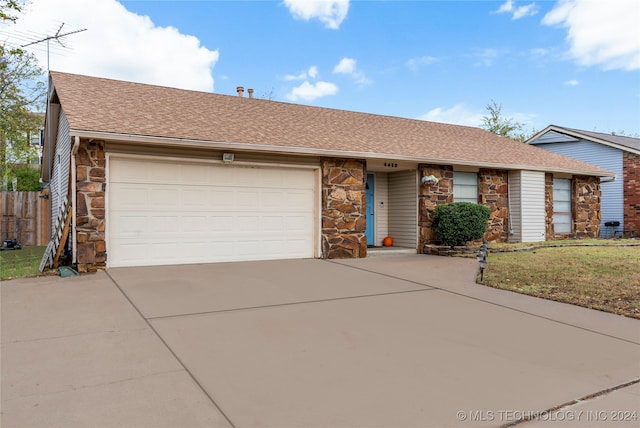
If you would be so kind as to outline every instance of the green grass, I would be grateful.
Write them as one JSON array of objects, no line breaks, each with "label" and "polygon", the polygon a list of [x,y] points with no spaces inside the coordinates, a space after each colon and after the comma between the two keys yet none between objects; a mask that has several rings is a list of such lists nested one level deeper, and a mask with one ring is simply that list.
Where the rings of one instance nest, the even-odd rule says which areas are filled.
[{"label": "green grass", "polygon": [[543,241],[531,243],[491,243],[489,246],[491,250],[502,250],[519,249],[533,247],[537,247],[572,246],[610,246],[633,245],[640,245],[640,240],[636,239],[597,239],[577,239],[557,240]]},{"label": "green grass", "polygon": [[34,246],[32,247],[25,247],[20,250],[8,250],[0,251],[0,280],[6,280],[15,278],[30,277],[39,275],[39,265],[46,248],[45,246]]},{"label": "green grass", "polygon": [[[581,246],[540,248],[530,251],[491,253],[488,257],[489,264],[485,270],[482,284],[544,298],[591,308],[640,319],[640,246]],[[620,241],[605,240],[606,243]],[[556,240],[555,244],[564,242]],[[489,248],[496,248],[493,244]]]}]

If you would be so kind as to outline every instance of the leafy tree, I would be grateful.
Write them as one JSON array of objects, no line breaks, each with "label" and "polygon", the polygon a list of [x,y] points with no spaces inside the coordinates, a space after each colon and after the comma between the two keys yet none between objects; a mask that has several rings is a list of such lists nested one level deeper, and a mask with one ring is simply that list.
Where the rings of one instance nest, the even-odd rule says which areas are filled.
[{"label": "leafy tree", "polygon": [[9,190],[18,191],[41,191],[40,174],[40,170],[30,165],[14,165],[8,168],[12,177],[16,179],[17,187],[13,189],[13,178],[10,183],[11,189]]},{"label": "leafy tree", "polygon": [[18,17],[14,14],[21,11],[21,2],[14,0],[0,0],[0,20],[3,22],[9,21],[14,23]]},{"label": "leafy tree", "polygon": [[[43,122],[42,115],[35,114],[34,111],[42,110],[46,92],[45,84],[42,78],[44,73],[38,65],[34,56],[19,48],[9,46],[3,43],[0,47],[0,179],[11,181],[13,177],[10,166],[16,164],[32,163],[37,157],[37,149],[31,143],[31,136],[38,132]],[[22,2],[14,0],[0,0],[0,18],[4,21],[14,22],[18,17],[14,14],[20,12]]]},{"label": "leafy tree", "polygon": [[503,117],[501,110],[502,106],[492,99],[491,103],[486,106],[489,115],[482,118],[483,122],[480,127],[495,134],[507,137],[522,142],[524,142],[527,138],[524,132],[524,124],[517,121],[512,118]]}]

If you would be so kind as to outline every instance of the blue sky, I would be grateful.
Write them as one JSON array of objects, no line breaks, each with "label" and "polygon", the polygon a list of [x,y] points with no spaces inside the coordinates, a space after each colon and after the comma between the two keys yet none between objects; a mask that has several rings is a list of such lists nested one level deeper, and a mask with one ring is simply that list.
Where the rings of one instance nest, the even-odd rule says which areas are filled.
[{"label": "blue sky", "polygon": [[[640,2],[636,0],[486,1],[461,1],[265,0],[261,1],[33,0],[17,24],[0,26],[0,37],[18,46],[55,33],[64,21],[61,32],[88,29],[63,39],[65,47],[50,42],[50,68],[56,70],[235,95],[236,85],[255,89],[255,95],[281,101],[474,126],[479,126],[491,99],[501,104],[503,114],[525,124],[525,131],[540,130],[550,124],[601,132],[622,132],[640,137]],[[46,44],[37,44],[30,47],[46,69]]]}]

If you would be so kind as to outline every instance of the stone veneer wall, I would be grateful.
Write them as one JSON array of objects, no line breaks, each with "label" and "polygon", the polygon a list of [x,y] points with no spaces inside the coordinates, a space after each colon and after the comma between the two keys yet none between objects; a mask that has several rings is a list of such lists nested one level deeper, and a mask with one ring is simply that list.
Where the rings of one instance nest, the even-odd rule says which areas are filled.
[{"label": "stone veneer wall", "polygon": [[545,173],[545,204],[546,240],[552,240],[555,238],[555,234],[553,222],[554,203],[553,202],[554,198],[553,191],[553,173]]},{"label": "stone veneer wall", "polygon": [[360,160],[330,159],[322,159],[322,256],[326,258],[361,258],[367,256],[366,219],[366,207],[365,162]]},{"label": "stone veneer wall", "polygon": [[623,151],[623,172],[624,188],[623,192],[624,196],[624,231],[634,231],[634,236],[640,235],[640,155]]},{"label": "stone veneer wall", "polygon": [[504,170],[490,169],[480,169],[479,176],[480,185],[479,190],[480,202],[491,209],[491,213],[487,231],[484,236],[484,240],[490,242],[505,242],[508,240],[509,222],[508,180],[508,171]]},{"label": "stone veneer wall", "polygon": [[601,197],[600,180],[598,177],[584,176],[574,176],[572,183],[573,202],[574,234],[576,238],[597,238],[600,232],[601,212],[600,206],[601,202]]},{"label": "stone veneer wall", "polygon": [[82,140],[76,156],[76,206],[77,256],[77,268],[79,272],[92,272],[106,268],[106,262],[107,258],[105,236],[105,202],[106,180],[106,161],[103,141],[90,141]]},{"label": "stone veneer wall", "polygon": [[419,236],[418,253],[425,253],[425,246],[433,243],[437,239],[432,229],[434,211],[437,205],[447,203],[453,202],[453,166],[441,165],[420,164],[418,168],[420,172],[420,177],[433,175],[440,180],[437,184],[428,185],[419,184],[418,218]]}]

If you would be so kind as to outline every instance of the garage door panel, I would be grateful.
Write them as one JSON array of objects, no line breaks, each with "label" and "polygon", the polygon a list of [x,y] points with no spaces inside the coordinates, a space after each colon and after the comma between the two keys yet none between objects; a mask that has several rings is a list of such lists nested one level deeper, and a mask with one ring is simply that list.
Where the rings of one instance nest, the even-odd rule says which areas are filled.
[{"label": "garage door panel", "polygon": [[249,216],[247,215],[238,215],[234,224],[233,233],[240,236],[249,232],[258,232],[259,228],[259,217],[254,215]]},{"label": "garage door panel", "polygon": [[245,211],[256,212],[260,207],[260,193],[255,190],[237,190],[235,193],[235,210],[241,211]]},{"label": "garage door panel", "polygon": [[306,211],[305,208],[309,203],[311,201],[313,201],[313,191],[289,191],[286,196],[286,200],[289,207],[289,211]]},{"label": "garage door panel", "polygon": [[110,163],[110,183],[125,182],[144,182],[147,176],[146,165],[140,165],[140,162],[137,162],[130,160],[119,159],[117,163]]},{"label": "garage door panel", "polygon": [[283,233],[285,229],[284,226],[284,220],[283,216],[263,216],[260,220],[260,232],[269,232],[273,233],[274,232]]},{"label": "garage door panel", "polygon": [[181,225],[181,217],[177,215],[149,215],[147,218],[145,233],[147,236],[151,234],[156,235],[161,235],[166,233],[179,232]]},{"label": "garage door panel", "polygon": [[191,209],[198,208],[204,209],[208,209],[209,205],[208,191],[206,188],[202,188],[194,189],[186,188],[180,192],[180,200],[182,207],[187,207]]},{"label": "garage door panel", "polygon": [[307,215],[306,216],[302,215],[288,215],[284,221],[286,230],[290,233],[295,232],[308,232],[307,226],[311,220],[311,222],[314,220]]},{"label": "garage door panel", "polygon": [[181,224],[181,231],[185,233],[202,233],[207,230],[208,226],[208,217],[204,216],[183,216]]},{"label": "garage door panel", "polygon": [[110,162],[109,203],[109,266],[126,266],[210,262],[223,261],[313,257],[315,238],[315,172],[309,169],[247,168],[230,165],[212,165],[132,160],[112,158]]},{"label": "garage door panel", "polygon": [[128,238],[130,239],[113,239],[111,243],[112,246],[119,250],[118,258],[122,261],[118,266],[135,266],[144,264],[149,254],[145,254],[147,250],[147,244]]},{"label": "garage door panel", "polygon": [[209,219],[207,227],[207,230],[213,233],[218,232],[229,231],[234,230],[234,217],[220,214],[218,215],[212,215],[208,217]]},{"label": "garage door panel", "polygon": [[110,195],[110,206],[117,207],[122,210],[139,209],[148,206],[148,190],[145,186],[139,185],[124,185],[120,183],[110,183],[109,187]]},{"label": "garage door panel", "polygon": [[118,213],[113,213],[113,216],[117,216],[121,220],[109,225],[111,236],[124,237],[138,236],[144,233],[149,218],[145,215],[140,215],[136,214],[132,215],[122,215],[118,216]]}]

